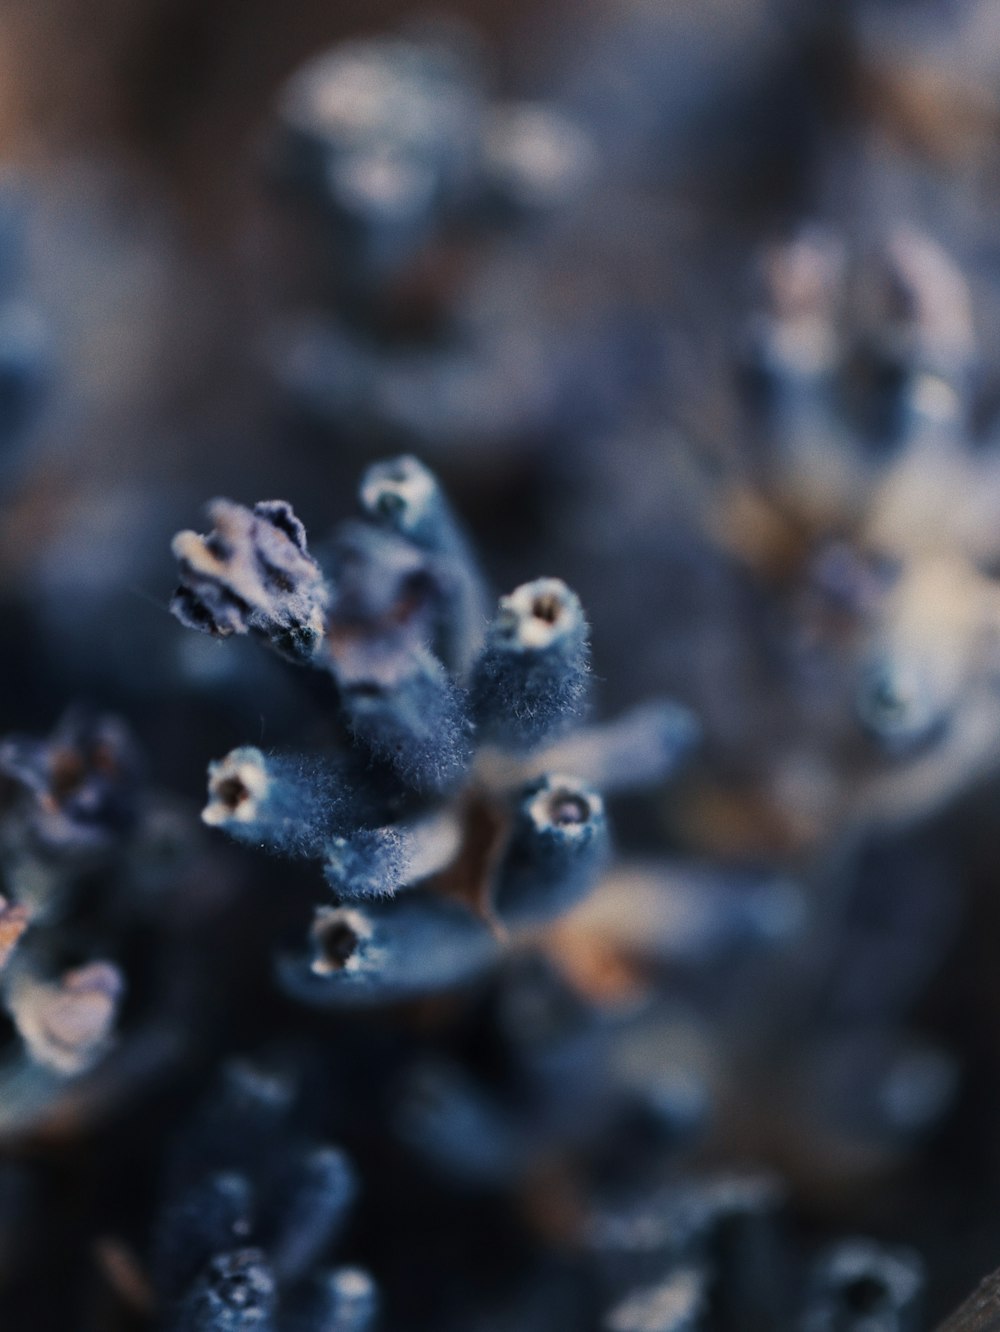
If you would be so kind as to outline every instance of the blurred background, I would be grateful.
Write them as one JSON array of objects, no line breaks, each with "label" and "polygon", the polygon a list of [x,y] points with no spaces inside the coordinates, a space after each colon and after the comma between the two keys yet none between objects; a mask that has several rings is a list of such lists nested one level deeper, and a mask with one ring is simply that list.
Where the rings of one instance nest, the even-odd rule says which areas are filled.
[{"label": "blurred background", "polygon": [[[1000,820],[1000,8],[991,0],[474,0],[435,12],[403,1],[5,0],[0,5],[0,731],[43,735],[78,701],[120,716],[136,735],[146,780],[195,827],[206,763],[238,744],[315,745],[318,699],[277,660],[184,632],[170,615],[173,532],[201,524],[208,499],[288,499],[318,545],[354,508],[357,477],[376,458],[412,451],[440,476],[497,592],[540,574],[559,574],[579,593],[592,625],[597,715],[609,716],[663,693],[694,712],[702,740],[684,772],[641,796],[611,802],[622,866],[604,915],[567,928],[566,951],[638,913],[629,949],[655,953],[652,1009],[611,1042],[673,1127],[688,1114],[659,1084],[672,1071],[706,1110],[682,1150],[683,1172],[762,1171],[785,1191],[793,1289],[831,1235],[865,1235],[912,1252],[927,1274],[925,1313],[872,1324],[719,1313],[672,1328],[930,1328],[1000,1261],[1000,982]],[[57,1326],[58,1303],[36,1310],[38,1275],[69,1253],[86,1286],[93,1243],[114,1232],[135,1256],[147,1241],[161,1147],[226,1054],[302,1039],[316,1059],[352,1019],[297,1018],[261,984],[272,937],[316,897],[304,872],[210,843],[182,900],[211,901],[179,966],[201,976],[219,939],[239,941],[227,971],[192,1003],[216,1006],[177,1074],[62,1135],[35,1108],[10,1130],[7,1172],[43,1172],[38,1233],[58,1236],[28,1264],[10,1247],[11,1326]],[[389,1327],[647,1327],[601,1321],[594,1292],[580,1304],[579,1184],[557,1128],[512,1187],[515,1168],[443,1201],[426,1243],[438,1262],[472,1217],[483,1229],[467,1243],[472,1307],[439,1309],[406,1262],[389,1276]],[[496,994],[377,1038],[389,1062],[428,1039],[469,1071],[480,1031],[497,1029]],[[375,1274],[391,1187],[373,1181],[392,1129],[361,1133],[339,1118],[370,1193],[355,1245]],[[625,1169],[618,1138],[588,1159],[588,1177],[673,1178],[675,1138]],[[531,1268],[535,1245],[560,1255],[544,1296],[503,1314],[496,1290]],[[149,1325],[119,1268],[82,1328]],[[615,988],[604,952],[582,988],[598,1007]],[[136,1134],[135,1113],[158,1103],[157,1135]]]}]

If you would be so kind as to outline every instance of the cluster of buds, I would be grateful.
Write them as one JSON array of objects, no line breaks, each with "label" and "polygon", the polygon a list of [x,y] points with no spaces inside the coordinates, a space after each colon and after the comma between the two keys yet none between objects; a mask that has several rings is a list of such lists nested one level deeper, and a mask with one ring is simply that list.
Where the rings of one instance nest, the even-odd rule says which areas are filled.
[{"label": "cluster of buds", "polygon": [[1000,755],[1000,603],[994,571],[998,551],[993,501],[1000,476],[981,408],[983,377],[970,291],[963,275],[944,249],[914,229],[898,228],[870,250],[851,246],[832,230],[812,227],[767,251],[760,266],[761,299],[743,337],[741,384],[749,447],[729,459],[728,478],[706,511],[711,535],[753,572],[772,600],[781,637],[775,643],[786,689],[786,722],[799,752],[824,778],[789,794],[786,813],[793,822],[797,811],[822,837],[842,827],[918,819],[995,765]]},{"label": "cluster of buds", "polygon": [[457,523],[433,475],[407,456],[370,467],[359,488],[364,520],[345,523],[333,541],[325,573],[307,550],[304,532],[286,503],[259,504],[251,511],[224,500],[210,506],[216,528],[205,537],[184,531],[173,541],[182,577],[172,608],[185,625],[222,637],[248,632],[328,678],[343,742],[333,753],[290,756],[242,746],[210,766],[205,822],[255,847],[318,861],[334,898],[314,915],[309,955],[282,959],[283,984],[305,1001],[323,1005],[402,997],[455,984],[488,968],[508,941],[564,914],[587,896],[604,866],[609,848],[604,796],[608,791],[661,781],[691,749],[698,727],[684,707],[668,702],[650,704],[608,725],[581,725],[588,687],[588,628],[577,596],[558,578],[540,578],[503,597],[489,620],[481,580]]}]

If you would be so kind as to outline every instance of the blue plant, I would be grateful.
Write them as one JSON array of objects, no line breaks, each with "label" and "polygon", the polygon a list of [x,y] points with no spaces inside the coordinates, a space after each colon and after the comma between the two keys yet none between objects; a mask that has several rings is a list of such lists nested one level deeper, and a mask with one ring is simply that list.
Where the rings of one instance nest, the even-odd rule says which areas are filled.
[{"label": "blue plant", "polygon": [[258,505],[252,512],[226,501],[210,506],[217,526],[207,537],[185,532],[173,540],[182,579],[172,607],[183,624],[215,635],[254,634],[284,655],[331,677],[345,741],[337,751],[313,757],[270,755],[246,746],[211,764],[205,822],[259,848],[320,861],[335,904],[318,908],[310,934],[311,955],[281,961],[285,987],[310,1002],[328,1004],[396,998],[468,979],[496,960],[503,936],[557,918],[587,896],[607,860],[606,816],[595,780],[605,789],[661,781],[686,757],[698,732],[693,718],[677,704],[648,705],[640,716],[603,727],[579,728],[588,689],[588,627],[578,599],[558,578],[539,579],[502,598],[493,622],[485,622],[483,585],[463,534],[433,475],[415,459],[405,457],[370,467],[359,486],[364,521],[345,524],[331,545],[325,576],[307,550],[301,526],[285,504]]}]

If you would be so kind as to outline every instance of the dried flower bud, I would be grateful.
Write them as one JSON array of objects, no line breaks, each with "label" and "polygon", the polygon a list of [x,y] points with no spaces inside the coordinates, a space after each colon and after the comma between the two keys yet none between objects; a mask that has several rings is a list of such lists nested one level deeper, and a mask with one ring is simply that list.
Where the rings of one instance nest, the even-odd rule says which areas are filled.
[{"label": "dried flower bud", "polygon": [[137,819],[139,761],[132,737],[117,718],[94,716],[83,710],[69,711],[47,740],[13,736],[0,743],[0,776],[7,784],[8,819],[23,827],[33,848],[51,855],[68,855],[99,851],[122,839],[134,828]]},{"label": "dried flower bud", "polygon": [[123,978],[117,967],[107,962],[95,962],[67,972],[56,982],[35,979],[26,969],[13,977],[7,994],[7,1003],[16,1026],[32,1059],[66,1077],[82,1073],[94,1064],[107,1048],[124,988]]},{"label": "dried flower bud", "polygon": [[261,501],[251,510],[222,498],[207,506],[215,527],[207,537],[185,530],[173,538],[172,550],[180,565],[181,582],[170,608],[185,626],[221,637],[253,631],[263,637],[283,655],[301,663],[312,660],[322,643],[328,594],[321,571],[307,551],[305,529],[284,501]]}]

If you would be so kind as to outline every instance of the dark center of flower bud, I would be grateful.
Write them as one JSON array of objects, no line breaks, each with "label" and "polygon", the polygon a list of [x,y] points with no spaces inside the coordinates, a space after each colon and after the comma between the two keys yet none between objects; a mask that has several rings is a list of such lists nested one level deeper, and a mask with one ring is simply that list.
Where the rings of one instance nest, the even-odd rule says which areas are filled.
[{"label": "dark center of flower bud", "polygon": [[340,919],[325,925],[317,932],[317,943],[322,960],[325,966],[332,970],[342,970],[355,952],[358,942],[357,934],[346,921]]},{"label": "dark center of flower bud", "polygon": [[886,1290],[884,1284],[873,1275],[861,1275],[849,1282],[844,1288],[845,1302],[851,1311],[863,1314],[875,1312],[886,1305]]},{"label": "dark center of flower bud", "polygon": [[406,506],[404,498],[396,491],[388,489],[380,493],[376,502],[377,510],[388,519],[393,519],[403,512]]},{"label": "dark center of flower bud", "polygon": [[536,598],[532,604],[532,613],[534,617],[550,624],[554,624],[558,619],[562,609],[559,599],[550,593]]},{"label": "dark center of flower bud", "polygon": [[233,776],[220,781],[216,790],[217,797],[229,810],[234,812],[243,801],[248,798],[249,793],[243,782],[237,777]]},{"label": "dark center of flower bud", "polygon": [[582,797],[565,792],[557,792],[552,797],[549,808],[551,822],[556,826],[572,826],[585,823],[589,817],[589,805]]}]

